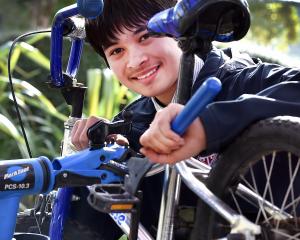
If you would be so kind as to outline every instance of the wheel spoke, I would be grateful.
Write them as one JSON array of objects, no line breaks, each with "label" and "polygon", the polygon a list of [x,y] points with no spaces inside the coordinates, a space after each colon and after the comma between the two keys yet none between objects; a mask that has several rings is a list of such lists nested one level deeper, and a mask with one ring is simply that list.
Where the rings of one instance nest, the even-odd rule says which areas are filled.
[{"label": "wheel spoke", "polygon": [[241,175],[240,178],[247,187],[254,192],[256,192],[257,193],[255,189],[253,187],[249,182],[246,178],[245,180],[245,177]]},{"label": "wheel spoke", "polygon": [[[296,167],[295,168],[294,174],[293,174],[288,187],[283,201],[281,207],[281,211],[282,213],[284,209],[287,201],[288,199],[289,194],[290,196],[290,192],[293,186],[294,182],[295,179],[298,172],[298,171],[300,164],[300,160],[298,157],[298,162]],[[276,228],[278,228],[279,224],[279,222],[277,222],[277,224]],[[291,158],[291,154],[289,154],[289,158]]]},{"label": "wheel spoke", "polygon": [[[263,214],[265,221],[269,221],[266,219],[268,219],[262,204],[259,200],[258,205],[259,203],[259,210],[255,221],[255,225],[256,223],[257,225],[260,218],[261,213]],[[254,187],[256,193],[259,194],[259,193],[256,182],[252,166],[251,165],[250,170],[251,178],[253,183],[253,187]]]},{"label": "wheel spoke", "polygon": [[[292,173],[292,167],[291,154],[289,154],[289,160],[288,158],[289,168],[289,176],[291,180],[293,174]],[[294,204],[292,205],[293,211],[293,213],[295,221],[296,228],[298,228],[298,224],[296,212],[296,208]],[[292,186],[291,190],[291,194],[292,202],[296,201],[295,200],[294,188]],[[286,207],[285,208],[286,210]]]},{"label": "wheel spoke", "polygon": [[266,183],[262,198],[265,199],[268,190],[270,197],[270,201],[273,205],[274,204],[272,191],[270,182],[271,176],[273,172],[273,168],[276,156],[276,151],[273,151],[272,156],[271,165],[269,170],[269,172],[267,168],[265,156],[262,157],[264,168],[266,179]]},{"label": "wheel spoke", "polygon": [[[257,203],[253,203],[255,202],[249,200],[246,196],[243,196],[243,194],[239,194],[240,199],[241,198],[250,204],[255,207],[257,207],[258,211],[259,211],[258,213],[259,215],[262,208],[264,209],[263,202],[264,201],[257,201]],[[240,178],[241,180],[249,189],[250,190],[259,195],[260,195],[255,184],[253,185],[255,186],[254,188],[250,182],[249,184],[249,182],[244,176],[240,175]],[[265,213],[264,212],[265,222],[269,222],[269,220],[273,217],[267,217]],[[271,204],[274,206],[274,205],[272,202]],[[259,219],[259,216],[256,217]],[[250,169],[252,169],[251,167]]]},{"label": "wheel spoke", "polygon": [[300,233],[298,233],[293,236],[290,235],[282,231],[280,231],[276,229],[277,230],[273,229],[272,228],[272,232],[277,233],[275,234],[281,235],[287,238],[286,240],[299,240]]},{"label": "wheel spoke", "polygon": [[295,210],[297,208],[300,202],[300,196],[299,196],[284,207],[286,208],[283,210],[285,210],[292,206],[292,205],[295,206]]},{"label": "wheel spoke", "polygon": [[238,202],[235,196],[235,194],[231,188],[229,189],[231,190],[229,190],[234,201],[237,209],[240,215],[244,215],[243,214],[241,210]]}]

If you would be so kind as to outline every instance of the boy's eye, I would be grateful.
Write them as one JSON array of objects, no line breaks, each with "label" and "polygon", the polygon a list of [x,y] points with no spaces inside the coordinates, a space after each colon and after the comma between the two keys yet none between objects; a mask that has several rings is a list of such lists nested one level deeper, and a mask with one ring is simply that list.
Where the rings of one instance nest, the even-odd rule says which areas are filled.
[{"label": "boy's eye", "polygon": [[115,48],[117,49],[113,49],[110,53],[110,55],[116,55],[122,52],[123,49],[121,48]]},{"label": "boy's eye", "polygon": [[141,42],[147,40],[150,36],[150,34],[148,33],[145,34],[140,37],[140,40]]}]

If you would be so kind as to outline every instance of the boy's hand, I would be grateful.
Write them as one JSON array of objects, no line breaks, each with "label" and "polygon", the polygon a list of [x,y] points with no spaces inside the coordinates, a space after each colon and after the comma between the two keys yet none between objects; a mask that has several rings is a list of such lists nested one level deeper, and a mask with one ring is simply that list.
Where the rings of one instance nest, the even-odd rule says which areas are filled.
[{"label": "boy's hand", "polygon": [[143,147],[139,151],[154,162],[167,164],[172,164],[177,162],[191,157],[196,155],[200,152],[206,148],[206,138],[204,129],[200,118],[197,118],[188,128],[183,136],[181,137],[177,134],[171,130],[171,124],[172,120],[177,116],[184,106],[179,104],[169,104],[167,107],[157,112],[156,116],[151,124],[149,129],[140,137],[140,142]]},{"label": "boy's hand", "polygon": [[77,150],[82,150],[88,147],[89,141],[87,134],[87,130],[98,121],[104,121],[108,122],[108,120],[99,117],[91,116],[90,118],[77,120],[74,125],[71,134],[71,141]]}]

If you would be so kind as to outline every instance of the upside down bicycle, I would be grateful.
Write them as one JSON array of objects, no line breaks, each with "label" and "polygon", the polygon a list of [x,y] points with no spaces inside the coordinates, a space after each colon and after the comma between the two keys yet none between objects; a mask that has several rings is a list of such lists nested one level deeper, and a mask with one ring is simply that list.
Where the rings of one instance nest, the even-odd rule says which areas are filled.
[{"label": "upside down bicycle", "polygon": [[[163,211],[157,236],[158,239],[172,239],[172,219],[174,199],[172,193],[172,188],[178,176],[174,169],[179,172],[182,179],[200,198],[195,225],[196,233],[203,239],[223,238],[227,235],[227,239],[264,239],[300,239],[299,220],[299,192],[300,186],[299,161],[299,119],[295,117],[283,116],[261,121],[250,127],[225,150],[211,168],[192,159],[176,164],[175,168],[166,167],[166,175],[170,175],[167,181],[168,188],[164,190],[162,201],[166,207]],[[90,133],[90,139],[96,131],[98,140],[91,149],[72,155],[68,155],[51,161],[43,157],[32,159],[12,161],[4,161],[0,162],[1,176],[0,207],[1,211],[0,232],[1,239],[11,239],[19,200],[24,195],[38,193],[46,193],[57,187],[89,185],[99,183],[90,189],[89,201],[96,209],[110,213],[125,211],[131,214],[131,222],[123,230],[133,239],[153,239],[138,223],[139,203],[138,184],[152,165],[144,158],[131,152],[127,148],[114,144],[103,146],[104,139],[109,132],[125,133],[130,127],[130,123],[123,122],[115,125],[100,125]],[[81,100],[76,100],[71,96],[82,94],[84,90],[74,80],[80,59],[82,40],[78,36],[74,37],[67,73],[63,74],[60,60],[61,52],[62,30],[65,26],[65,20],[78,13],[82,2],[78,0],[78,4],[62,10],[58,14],[52,30],[53,40],[51,61],[53,61],[52,70],[53,85],[64,88],[63,93],[69,93],[66,98],[73,107],[71,118],[66,126],[68,131],[74,121],[81,113]],[[189,37],[190,31],[189,25],[202,14],[208,14],[209,6],[203,6],[201,1],[180,1],[173,10],[179,12],[184,9],[190,18],[185,18],[181,15],[163,14],[152,21],[152,27],[163,26],[158,32],[174,29],[165,33],[178,38]],[[234,13],[244,20],[238,26],[233,25],[231,29],[219,26],[218,33],[213,32],[216,41],[230,41],[240,39],[247,32],[248,16],[247,8],[238,1],[211,1],[211,8],[215,4],[224,4],[223,8],[238,8]],[[174,131],[186,125],[193,117],[196,102],[199,107],[205,106],[218,91],[219,87],[217,81],[210,79],[204,86],[197,96],[204,101],[200,104],[198,99],[192,98],[183,114],[177,117]],[[69,189],[61,188],[57,194],[52,211],[52,221],[49,235],[51,239],[61,239],[65,215],[65,204],[69,202],[72,195]],[[190,75],[182,62],[182,69],[179,83],[189,81]],[[178,102],[185,102],[187,97],[184,92],[178,94]],[[205,30],[215,30],[215,21],[211,26],[205,25]],[[15,239],[24,239],[24,235],[15,234]],[[187,52],[182,59],[189,59],[191,53]],[[204,26],[199,23],[196,30],[203,30]],[[15,183],[18,190],[9,188]],[[124,184],[111,184],[124,180]],[[217,19],[225,13],[221,12],[215,18]],[[27,235],[28,239],[33,239],[34,235]],[[6,215],[14,217],[7,221]],[[185,8],[186,2],[190,3],[189,8]],[[182,119],[190,119],[185,123]],[[180,16],[178,19],[171,16]]]}]

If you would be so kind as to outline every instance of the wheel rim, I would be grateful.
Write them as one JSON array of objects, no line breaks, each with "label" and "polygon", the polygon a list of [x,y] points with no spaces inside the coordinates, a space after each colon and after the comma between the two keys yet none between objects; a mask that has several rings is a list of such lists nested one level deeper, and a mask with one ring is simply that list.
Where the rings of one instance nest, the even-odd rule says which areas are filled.
[{"label": "wheel rim", "polygon": [[[262,239],[300,239],[300,193],[300,157],[288,152],[278,152],[274,151],[271,153],[263,156],[254,164],[249,167],[246,173],[240,176],[240,183],[262,197],[262,200],[255,203],[249,200],[249,196],[237,193],[235,188],[229,188],[229,192],[231,196],[231,205],[241,214],[246,215],[251,221],[262,226]],[[269,203],[269,205],[265,205],[265,201]],[[270,214],[275,211],[278,214]],[[254,215],[255,209],[256,207],[256,212]]]}]

